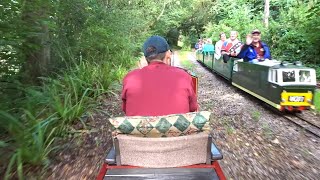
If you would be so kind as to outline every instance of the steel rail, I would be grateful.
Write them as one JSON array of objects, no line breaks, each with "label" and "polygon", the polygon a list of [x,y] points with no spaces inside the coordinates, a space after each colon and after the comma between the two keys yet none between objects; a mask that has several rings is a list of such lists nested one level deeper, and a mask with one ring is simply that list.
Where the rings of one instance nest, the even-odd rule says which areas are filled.
[{"label": "steel rail", "polygon": [[320,127],[317,125],[297,115],[290,115],[284,114],[281,116],[288,120],[299,126],[310,133],[320,138]]}]

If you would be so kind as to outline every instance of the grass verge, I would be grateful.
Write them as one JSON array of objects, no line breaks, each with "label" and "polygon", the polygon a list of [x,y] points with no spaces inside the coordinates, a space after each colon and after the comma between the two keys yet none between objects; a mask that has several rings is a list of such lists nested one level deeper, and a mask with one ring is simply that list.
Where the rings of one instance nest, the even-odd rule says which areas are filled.
[{"label": "grass verge", "polygon": [[75,123],[82,123],[84,128],[87,128],[84,122],[82,116],[93,111],[98,104],[101,96],[109,92],[109,86],[115,81],[121,80],[127,71],[127,66],[116,65],[108,63],[98,63],[84,61],[68,69],[54,78],[42,78],[43,82],[42,86],[19,88],[23,91],[24,97],[14,100],[20,105],[13,109],[0,111],[0,154],[6,154],[6,156],[1,155],[0,162],[0,175],[4,172],[3,179],[26,179],[25,166],[46,167],[50,164],[49,154],[59,148],[54,144],[56,137],[63,137],[69,134],[71,125]]},{"label": "grass verge", "polygon": [[315,107],[318,112],[320,112],[320,90],[316,90],[315,93],[314,97],[314,101]]},{"label": "grass verge", "polygon": [[193,71],[195,67],[195,66],[188,58],[188,53],[189,55],[190,51],[179,51],[179,55],[180,63],[183,67],[191,71]]}]

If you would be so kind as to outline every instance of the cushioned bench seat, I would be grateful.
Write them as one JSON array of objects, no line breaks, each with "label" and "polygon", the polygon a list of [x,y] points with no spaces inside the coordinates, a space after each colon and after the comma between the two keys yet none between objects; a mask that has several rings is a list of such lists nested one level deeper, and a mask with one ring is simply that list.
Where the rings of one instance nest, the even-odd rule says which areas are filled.
[{"label": "cushioned bench seat", "polygon": [[109,121],[113,128],[113,146],[109,151],[97,179],[99,180],[106,179],[110,180],[114,179],[123,180],[128,179],[132,180],[143,179],[155,179],[164,180],[168,179],[187,180],[196,179],[209,180],[218,179],[225,180],[224,175],[217,161],[223,158],[221,153],[212,142],[212,138],[210,134],[211,130],[209,119],[211,113],[206,111],[196,112],[184,114],[176,114],[164,116],[140,116],[111,118]]}]

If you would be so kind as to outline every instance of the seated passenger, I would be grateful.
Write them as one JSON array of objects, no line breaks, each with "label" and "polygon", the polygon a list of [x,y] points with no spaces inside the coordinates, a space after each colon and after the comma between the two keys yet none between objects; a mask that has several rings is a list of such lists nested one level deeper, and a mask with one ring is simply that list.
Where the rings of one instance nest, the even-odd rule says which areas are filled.
[{"label": "seated passenger", "polygon": [[223,57],[224,62],[226,63],[229,59],[231,57],[237,57],[241,49],[242,45],[242,43],[237,39],[238,33],[237,31],[231,31],[230,34],[230,38],[224,42],[221,51],[221,53]]},{"label": "seated passenger", "polygon": [[195,50],[198,50],[200,47],[201,39],[199,39],[197,43],[195,45]]},{"label": "seated passenger", "polygon": [[212,41],[209,37],[207,40],[207,42],[203,47],[203,53],[206,54],[210,54],[210,55],[214,54],[214,44],[213,46]]},{"label": "seated passenger", "polygon": [[196,111],[198,107],[196,95],[193,89],[193,84],[191,76],[183,70],[176,67],[170,66],[171,53],[167,42],[163,37],[157,36],[152,36],[143,44],[143,51],[149,66],[129,72],[125,77],[123,81],[122,98],[123,104],[122,106],[123,110],[127,116],[156,116],[172,114],[185,113]]},{"label": "seated passenger", "polygon": [[199,39],[195,46],[196,52],[202,52],[203,46],[203,40],[201,39]]},{"label": "seated passenger", "polygon": [[252,31],[251,35],[247,35],[246,40],[246,44],[242,47],[241,51],[238,56],[240,57],[238,58],[243,58],[245,62],[250,62],[254,63],[257,62],[271,59],[271,56],[269,48],[265,43],[260,40],[261,38],[261,32],[257,29],[256,29]]},{"label": "seated passenger", "polygon": [[215,47],[215,58],[218,59],[221,57],[221,52],[223,44],[226,40],[226,35],[223,31],[219,36],[220,36],[220,40],[216,42]]}]

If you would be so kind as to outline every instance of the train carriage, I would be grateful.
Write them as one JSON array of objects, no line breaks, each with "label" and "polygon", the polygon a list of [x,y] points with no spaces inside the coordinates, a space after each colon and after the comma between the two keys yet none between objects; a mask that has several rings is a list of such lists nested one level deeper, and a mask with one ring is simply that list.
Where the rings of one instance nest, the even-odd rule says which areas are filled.
[{"label": "train carriage", "polygon": [[196,59],[199,60],[203,61],[203,52],[200,50],[196,50]]},{"label": "train carriage", "polygon": [[212,70],[216,73],[223,77],[229,81],[231,80],[232,75],[232,71],[234,60],[235,59],[232,59],[226,63],[224,63],[222,59],[218,59],[214,58],[214,55],[208,54],[201,51],[198,51],[196,54],[196,60],[202,64],[203,65]]},{"label": "train carriage", "polygon": [[223,77],[232,83],[232,85],[246,92],[267,103],[280,111],[301,111],[307,109],[314,108],[313,101],[313,96],[316,86],[316,73],[314,69],[302,66],[300,62],[294,63],[284,63],[274,60],[270,60],[254,64],[242,61],[242,59],[232,58],[232,56],[226,64],[221,58],[219,59],[212,58],[211,61],[213,67],[207,65],[211,62],[203,61],[207,58],[205,54],[201,59],[196,59],[201,63],[210,69]]},{"label": "train carriage", "polygon": [[204,63],[207,67],[212,69],[213,68],[213,64],[212,60],[214,55],[212,52],[204,52],[203,55],[203,65]]},{"label": "train carriage", "polygon": [[234,66],[234,59],[229,60],[226,64],[222,59],[217,59],[213,58],[213,68],[215,72],[219,74],[226,79],[230,81],[231,81],[232,75],[232,70]]}]

